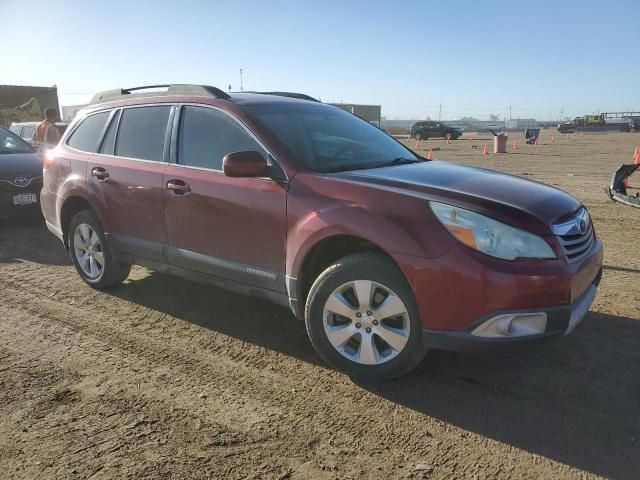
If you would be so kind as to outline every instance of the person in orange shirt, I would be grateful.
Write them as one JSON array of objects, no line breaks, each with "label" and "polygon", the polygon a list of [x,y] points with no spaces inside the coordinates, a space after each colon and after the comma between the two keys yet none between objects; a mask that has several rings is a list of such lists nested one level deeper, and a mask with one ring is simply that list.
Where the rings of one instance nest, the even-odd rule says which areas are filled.
[{"label": "person in orange shirt", "polygon": [[38,124],[33,135],[33,140],[42,144],[55,145],[57,144],[61,137],[60,131],[58,129],[55,124],[57,117],[57,112],[54,108],[48,107],[44,113],[45,117],[43,121]]}]

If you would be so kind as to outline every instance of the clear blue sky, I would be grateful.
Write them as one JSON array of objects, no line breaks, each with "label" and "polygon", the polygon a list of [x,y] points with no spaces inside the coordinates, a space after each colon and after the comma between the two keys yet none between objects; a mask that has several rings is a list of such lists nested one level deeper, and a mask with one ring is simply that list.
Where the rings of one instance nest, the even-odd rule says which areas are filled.
[{"label": "clear blue sky", "polygon": [[203,83],[239,89],[239,68],[244,70],[244,89],[300,91],[330,101],[382,104],[384,116],[413,118],[438,115],[438,104],[442,103],[443,119],[469,115],[485,118],[492,112],[507,117],[512,104],[514,117],[557,118],[562,108],[567,116],[640,107],[640,56],[639,47],[640,0],[582,1],[476,1],[326,0],[214,1],[28,0],[0,0],[2,58],[0,84],[58,85],[62,105],[86,102],[96,90],[168,82]]}]

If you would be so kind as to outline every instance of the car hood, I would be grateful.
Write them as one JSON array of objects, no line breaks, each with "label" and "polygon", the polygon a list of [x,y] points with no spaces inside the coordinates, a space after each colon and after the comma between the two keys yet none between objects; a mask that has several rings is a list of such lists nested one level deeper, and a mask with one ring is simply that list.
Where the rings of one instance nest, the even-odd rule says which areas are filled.
[{"label": "car hood", "polygon": [[504,222],[541,234],[549,234],[551,225],[565,219],[581,207],[581,203],[571,195],[557,188],[538,182],[507,174],[481,168],[440,161],[430,161],[407,165],[354,171],[336,174],[346,180],[371,183],[383,187],[404,191],[408,194],[422,196],[426,199],[452,204],[490,216]]},{"label": "car hood", "polygon": [[42,156],[35,152],[25,153],[0,154],[0,179],[12,179],[17,176],[23,176],[32,177],[42,175],[43,161]]}]

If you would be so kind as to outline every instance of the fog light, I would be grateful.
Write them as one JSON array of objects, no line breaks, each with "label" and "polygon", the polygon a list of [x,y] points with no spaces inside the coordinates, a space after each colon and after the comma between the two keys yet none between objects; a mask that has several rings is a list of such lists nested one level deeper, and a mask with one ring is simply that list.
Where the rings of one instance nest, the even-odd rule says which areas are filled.
[{"label": "fog light", "polygon": [[504,314],[493,317],[482,323],[471,332],[472,335],[481,337],[498,338],[506,338],[541,334],[545,332],[547,321],[547,314],[542,311],[537,313],[528,313]]}]

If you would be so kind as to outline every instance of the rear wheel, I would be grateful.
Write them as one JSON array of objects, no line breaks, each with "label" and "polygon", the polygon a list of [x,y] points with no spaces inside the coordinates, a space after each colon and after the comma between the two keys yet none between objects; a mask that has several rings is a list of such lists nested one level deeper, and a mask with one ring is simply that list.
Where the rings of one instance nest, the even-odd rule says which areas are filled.
[{"label": "rear wheel", "polygon": [[413,293],[404,276],[392,262],[383,256],[375,254],[357,254],[342,258],[326,269],[312,285],[306,304],[305,319],[308,333],[314,346],[322,358],[332,365],[354,377],[373,380],[386,380],[402,376],[417,366],[427,352],[422,340],[422,330]]},{"label": "rear wheel", "polygon": [[122,264],[115,261],[112,247],[105,235],[101,225],[94,212],[90,210],[84,210],[79,212],[72,218],[68,232],[68,244],[73,263],[78,273],[85,282],[91,286],[98,289],[108,288],[119,284],[126,279],[129,274],[131,266],[127,264]]},{"label": "rear wheel", "polygon": [[417,140],[423,140],[423,138],[422,134],[418,132],[414,134],[414,138]]}]

